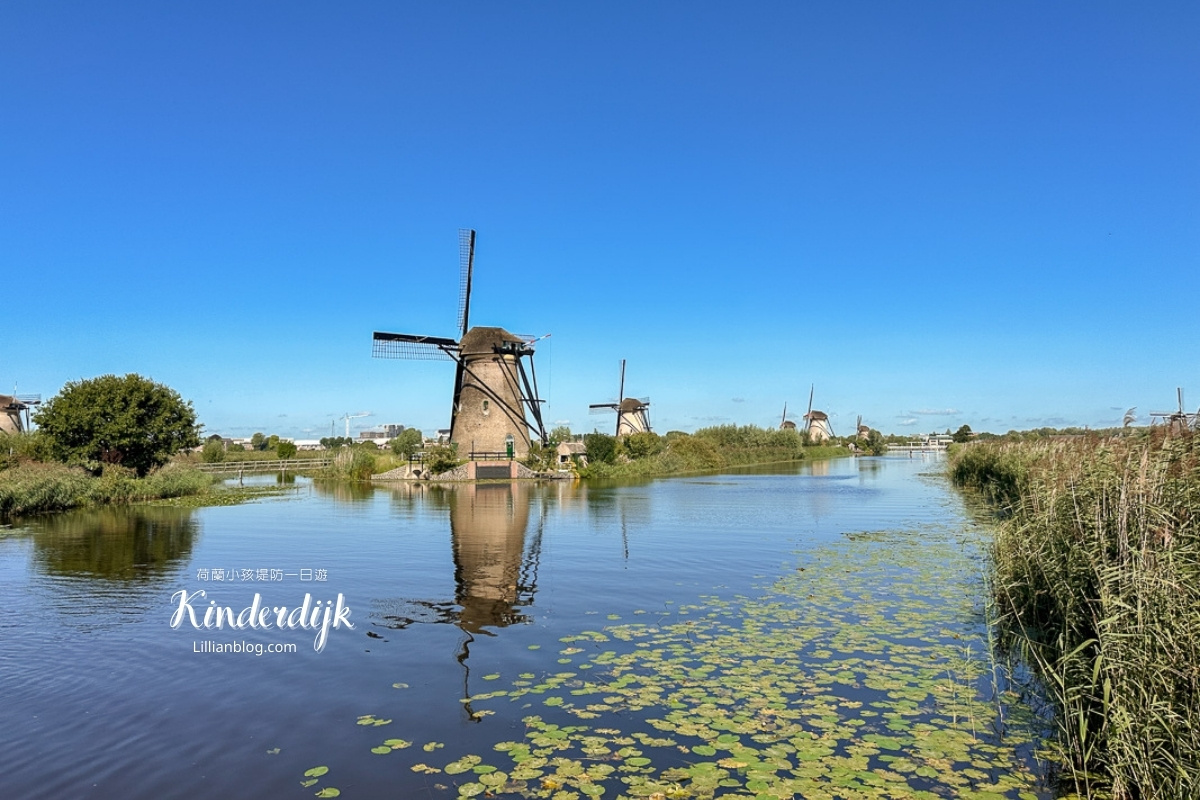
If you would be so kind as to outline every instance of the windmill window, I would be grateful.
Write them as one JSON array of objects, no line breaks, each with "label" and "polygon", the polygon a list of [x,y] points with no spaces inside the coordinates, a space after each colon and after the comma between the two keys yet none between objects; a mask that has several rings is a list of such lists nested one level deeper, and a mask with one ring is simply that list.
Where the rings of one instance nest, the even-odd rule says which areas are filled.
[{"label": "windmill window", "polygon": [[489,413],[489,400],[485,399],[482,402],[482,410],[485,415]]}]

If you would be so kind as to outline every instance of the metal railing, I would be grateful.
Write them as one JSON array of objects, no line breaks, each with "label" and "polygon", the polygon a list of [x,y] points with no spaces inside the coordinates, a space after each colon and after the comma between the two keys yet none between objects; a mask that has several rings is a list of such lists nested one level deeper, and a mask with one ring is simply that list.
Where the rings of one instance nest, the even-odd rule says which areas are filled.
[{"label": "metal railing", "polygon": [[472,450],[467,454],[470,461],[508,461],[515,460],[515,456],[511,455],[507,452],[483,451],[476,451]]}]

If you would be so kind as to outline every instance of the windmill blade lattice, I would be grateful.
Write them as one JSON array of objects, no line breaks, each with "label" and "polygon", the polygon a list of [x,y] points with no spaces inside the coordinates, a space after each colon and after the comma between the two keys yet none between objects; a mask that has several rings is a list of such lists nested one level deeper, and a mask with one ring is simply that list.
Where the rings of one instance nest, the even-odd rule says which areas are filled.
[{"label": "windmill blade lattice", "polygon": [[373,333],[372,357],[413,360],[455,360],[453,354],[458,352],[458,342],[449,338],[378,332]]},{"label": "windmill blade lattice", "polygon": [[459,296],[458,325],[460,336],[464,335],[468,332],[471,286],[476,232],[472,229],[459,229],[460,255],[460,281]]}]

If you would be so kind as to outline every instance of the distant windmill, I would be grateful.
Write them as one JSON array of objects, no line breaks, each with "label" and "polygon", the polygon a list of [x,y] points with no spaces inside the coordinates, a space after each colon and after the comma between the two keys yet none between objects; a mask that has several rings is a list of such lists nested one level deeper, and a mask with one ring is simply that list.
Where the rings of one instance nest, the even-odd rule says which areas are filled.
[{"label": "distant windmill", "polygon": [[[41,395],[17,395],[14,388],[14,395],[0,395],[0,433],[18,433],[30,429],[30,408],[41,403]],[[21,418],[24,411],[24,419]]]},{"label": "distant windmill", "polygon": [[1161,418],[1163,423],[1167,425],[1168,435],[1178,435],[1200,424],[1200,408],[1195,414],[1185,413],[1184,408],[1183,389],[1177,387],[1178,410],[1173,412],[1151,412],[1152,426],[1156,418]]},{"label": "distant windmill", "polygon": [[345,437],[350,439],[350,420],[356,418],[370,416],[370,412],[361,412],[363,413],[353,414],[346,413],[342,418],[345,422]]},{"label": "distant windmill", "polygon": [[643,432],[650,432],[651,428],[648,415],[648,409],[650,405],[649,398],[630,398],[624,397],[624,386],[626,361],[622,358],[621,365],[619,389],[616,402],[595,404],[589,406],[591,413],[604,413],[608,411],[617,411],[616,433],[617,437]]},{"label": "distant windmill", "polygon": [[796,430],[796,425],[794,422],[787,419],[787,404],[785,400],[781,421],[780,430]]},{"label": "distant windmill", "polygon": [[870,427],[862,424],[862,417],[860,414],[857,418],[856,427],[856,434],[859,439],[868,439],[870,435]]},{"label": "distant windmill", "polygon": [[[380,332],[373,333],[373,353],[375,357],[420,360],[451,360],[457,364],[451,413],[450,441],[462,452],[509,453],[517,458],[527,455],[530,447],[530,432],[535,433],[544,445],[549,441],[541,418],[541,406],[533,364],[534,344],[538,339],[515,335],[500,327],[468,327],[476,231],[463,229],[459,231],[460,249],[459,338]],[[528,357],[528,373],[522,360]]]},{"label": "distant windmill", "polygon": [[811,442],[818,443],[832,439],[834,435],[829,420],[828,415],[821,411],[812,409],[812,405],[815,388],[815,383],[810,389],[810,396],[808,410],[804,417],[806,430],[808,431]]}]

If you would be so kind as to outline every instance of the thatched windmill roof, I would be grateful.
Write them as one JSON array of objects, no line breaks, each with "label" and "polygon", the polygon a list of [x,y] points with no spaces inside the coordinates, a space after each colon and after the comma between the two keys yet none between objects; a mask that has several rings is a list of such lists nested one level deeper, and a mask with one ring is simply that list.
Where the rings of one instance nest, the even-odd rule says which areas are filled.
[{"label": "thatched windmill roof", "polygon": [[640,410],[646,407],[646,404],[642,401],[635,398],[626,398],[621,401],[619,408],[620,412],[632,412]]},{"label": "thatched windmill roof", "polygon": [[478,355],[494,353],[496,347],[506,344],[523,344],[524,340],[502,328],[496,327],[474,327],[464,334],[460,342],[460,351],[462,355]]}]

